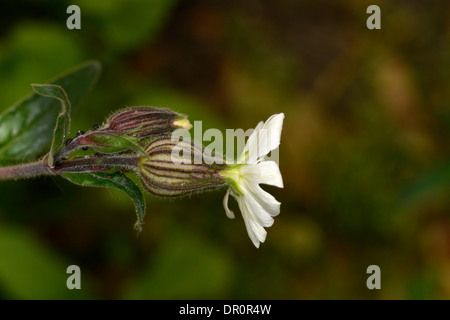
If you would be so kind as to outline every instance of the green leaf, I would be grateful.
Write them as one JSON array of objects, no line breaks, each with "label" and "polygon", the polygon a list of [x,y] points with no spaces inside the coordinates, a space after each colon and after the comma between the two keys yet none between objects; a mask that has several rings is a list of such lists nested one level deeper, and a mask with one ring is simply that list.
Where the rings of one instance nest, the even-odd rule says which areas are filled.
[{"label": "green leaf", "polygon": [[[44,154],[53,136],[55,125],[61,109],[60,102],[52,98],[42,96],[36,93],[33,93],[20,101],[0,115],[0,165],[7,165],[36,159]],[[64,88],[69,99],[72,110],[76,107],[81,99],[89,90],[95,82],[98,77],[100,70],[100,64],[95,61],[90,61],[62,75],[50,83]]]},{"label": "green leaf", "polygon": [[53,159],[57,152],[63,147],[64,143],[69,135],[70,131],[70,115],[71,105],[66,93],[63,88],[57,85],[48,85],[32,84],[33,90],[40,95],[50,97],[59,100],[61,104],[60,112],[58,116],[56,125],[54,129],[53,138],[49,158],[49,165],[53,167]]},{"label": "green leaf", "polygon": [[130,179],[122,173],[118,172],[111,173],[95,172],[90,173],[80,173],[62,174],[65,178],[73,183],[84,186],[101,187],[112,188],[121,191],[130,197],[133,201],[135,205],[137,216],[137,221],[134,227],[139,231],[141,231],[141,227],[145,214],[146,206],[144,197],[139,187]]}]

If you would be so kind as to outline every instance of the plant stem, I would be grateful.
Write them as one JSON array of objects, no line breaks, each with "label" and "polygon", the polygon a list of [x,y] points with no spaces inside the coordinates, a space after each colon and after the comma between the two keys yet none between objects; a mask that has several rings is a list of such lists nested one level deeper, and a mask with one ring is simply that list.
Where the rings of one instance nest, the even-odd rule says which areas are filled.
[{"label": "plant stem", "polygon": [[50,168],[46,163],[46,158],[36,162],[4,167],[0,167],[0,180],[13,180],[37,177],[47,175],[58,175],[64,173],[102,172],[108,171],[113,168],[118,168],[129,171],[138,171],[139,156],[92,156],[83,158],[71,159],[57,162],[53,168]]},{"label": "plant stem", "polygon": [[30,178],[47,175],[55,175],[55,173],[45,164],[44,159],[36,162],[4,167],[0,167],[0,180],[8,180],[15,179],[13,180],[21,179]]},{"label": "plant stem", "polygon": [[70,173],[93,172],[102,172],[110,170],[112,168],[120,168],[129,171],[137,171],[140,158],[139,156],[94,156],[82,158],[65,160],[57,163],[53,169],[54,173]]}]

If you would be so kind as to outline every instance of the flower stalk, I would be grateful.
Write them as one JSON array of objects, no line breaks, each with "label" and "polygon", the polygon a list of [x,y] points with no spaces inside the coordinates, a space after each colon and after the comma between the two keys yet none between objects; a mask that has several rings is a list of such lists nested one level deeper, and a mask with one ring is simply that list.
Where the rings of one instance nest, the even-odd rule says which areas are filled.
[{"label": "flower stalk", "polygon": [[0,180],[14,180],[32,178],[41,176],[56,175],[47,165],[44,160],[40,160],[40,161],[29,163],[17,165],[8,166],[4,167],[0,167]]},{"label": "flower stalk", "polygon": [[40,176],[44,176],[59,175],[65,173],[105,172],[115,168],[124,171],[137,171],[139,162],[141,158],[139,156],[131,155],[126,156],[95,156],[80,158],[70,159],[62,161],[56,162],[53,167],[49,167],[45,159],[35,162],[23,164],[4,167],[0,167],[0,180],[14,180],[39,177]]},{"label": "flower stalk", "polygon": [[140,158],[139,156],[131,155],[124,155],[122,156],[95,156],[80,158],[70,159],[56,163],[52,170],[57,174],[68,173],[98,172],[104,172],[109,171],[112,169],[118,169],[122,171],[137,171],[138,165]]}]

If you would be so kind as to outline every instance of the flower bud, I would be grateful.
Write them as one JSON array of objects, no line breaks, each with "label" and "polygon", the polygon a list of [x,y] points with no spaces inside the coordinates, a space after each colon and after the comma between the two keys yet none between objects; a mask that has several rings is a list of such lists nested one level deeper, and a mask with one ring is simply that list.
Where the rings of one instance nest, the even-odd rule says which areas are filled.
[{"label": "flower bud", "polygon": [[176,129],[181,128],[189,130],[193,127],[185,116],[165,108],[145,107],[130,107],[119,111],[109,117],[105,124],[100,128],[97,124],[93,129],[86,132],[79,131],[76,137],[67,140],[66,144],[58,153],[55,157],[56,161],[61,159],[78,149],[86,150],[91,148],[97,152],[104,153],[114,153],[136,151],[142,148],[143,140],[152,137],[160,135],[167,135]]},{"label": "flower bud", "polygon": [[169,133],[178,128],[183,128],[189,130],[192,126],[184,115],[179,114],[169,109],[164,108],[146,107],[131,107],[119,111],[111,116],[107,121],[105,127],[100,129],[100,131],[111,131],[135,137],[141,140],[156,135],[165,134]]},{"label": "flower bud", "polygon": [[[226,181],[219,173],[227,166],[221,161],[212,161],[215,159],[209,159],[198,164],[198,159],[204,159],[204,147],[189,141],[181,141],[173,140],[169,137],[164,137],[153,141],[144,149],[148,157],[142,155],[139,165],[139,170],[144,187],[152,194],[163,197],[176,197],[196,193],[206,190],[219,188],[226,185]],[[179,157],[181,151],[183,156]],[[216,160],[220,160],[217,156]]]}]

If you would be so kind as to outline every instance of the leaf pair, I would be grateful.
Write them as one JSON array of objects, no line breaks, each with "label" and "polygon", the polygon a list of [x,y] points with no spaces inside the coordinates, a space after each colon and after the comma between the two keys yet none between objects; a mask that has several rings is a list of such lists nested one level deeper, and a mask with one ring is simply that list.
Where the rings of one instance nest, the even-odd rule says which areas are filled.
[{"label": "leaf pair", "polygon": [[[54,157],[63,146],[70,133],[70,116],[72,111],[97,80],[101,67],[97,61],[90,61],[60,76],[49,84],[35,84],[31,86],[35,92],[26,97],[0,115],[0,166],[16,164],[31,161],[43,156],[48,149],[50,143],[50,149],[45,157],[48,165],[52,167],[54,163]],[[140,188],[130,179],[120,172],[109,173],[93,172],[94,173],[63,174],[63,177],[76,184],[88,186],[113,188],[122,191],[134,201],[138,219],[136,226],[139,230],[145,213],[145,200]]]}]

